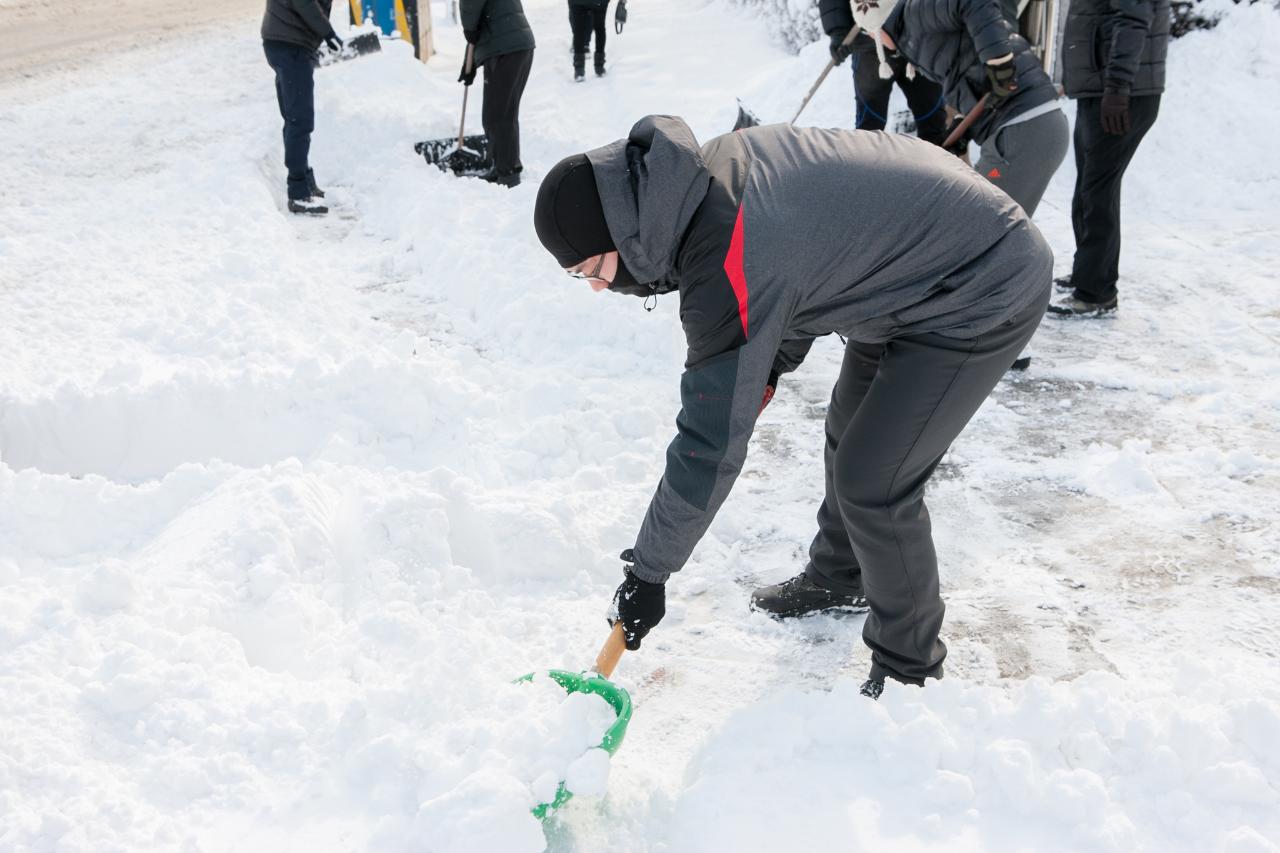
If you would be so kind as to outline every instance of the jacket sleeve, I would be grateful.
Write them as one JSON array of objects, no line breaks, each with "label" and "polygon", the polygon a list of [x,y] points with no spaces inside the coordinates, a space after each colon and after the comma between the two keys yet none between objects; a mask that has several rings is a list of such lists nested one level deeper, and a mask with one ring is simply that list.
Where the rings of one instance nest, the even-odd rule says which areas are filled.
[{"label": "jacket sleeve", "polygon": [[820,17],[823,31],[828,34],[837,29],[852,29],[854,22],[852,15],[850,0],[820,0],[819,5]]},{"label": "jacket sleeve", "polygon": [[332,31],[332,27],[327,16],[314,0],[290,0],[291,5],[312,32],[320,38],[324,38]]},{"label": "jacket sleeve", "polygon": [[785,339],[779,347],[776,355],[770,377],[775,377],[796,370],[807,356],[814,342],[813,338]]},{"label": "jacket sleeve", "polygon": [[487,0],[460,0],[459,12],[462,28],[466,30],[475,30],[479,27]]},{"label": "jacket sleeve", "polygon": [[671,574],[681,569],[706,531],[732,487],[742,467],[768,379],[780,347],[782,320],[761,317],[747,340],[738,339],[718,353],[714,342],[731,340],[722,327],[708,338],[690,341],[690,359],[681,380],[681,409],[676,421],[677,433],[667,450],[664,474],[650,503],[635,544],[633,573],[643,581],[664,582]]},{"label": "jacket sleeve", "polygon": [[1005,17],[997,0],[958,0],[958,11],[965,28],[972,40],[980,58],[984,63],[1013,52],[1014,48],[1013,37],[1015,33],[1013,26]]},{"label": "jacket sleeve", "polygon": [[1154,7],[1151,0],[1111,0],[1110,5],[1112,36],[1109,55],[1106,61],[1104,80],[1107,85],[1130,86],[1135,80],[1148,34],[1154,17]]}]

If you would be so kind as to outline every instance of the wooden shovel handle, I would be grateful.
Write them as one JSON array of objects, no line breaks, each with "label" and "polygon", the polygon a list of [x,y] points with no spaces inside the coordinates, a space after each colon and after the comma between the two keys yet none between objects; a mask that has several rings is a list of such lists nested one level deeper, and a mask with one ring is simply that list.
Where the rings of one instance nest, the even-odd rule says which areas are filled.
[{"label": "wooden shovel handle", "polygon": [[615,623],[611,632],[597,656],[594,669],[599,674],[606,679],[610,678],[626,649],[621,619]]},{"label": "wooden shovel handle", "polygon": [[[464,146],[465,121],[468,95],[470,86],[464,84],[464,94],[457,145],[460,150]],[[465,54],[464,63],[465,70],[468,72],[474,68],[473,62],[474,58],[474,44],[468,43]]]},{"label": "wooden shovel handle", "polygon": [[985,93],[969,112],[948,136],[941,146],[945,149],[950,148],[966,133],[973,124],[984,112],[990,95]]},{"label": "wooden shovel handle", "polygon": [[[826,78],[835,66],[835,60],[831,59],[809,90],[789,123],[794,125]],[[854,26],[842,41],[842,46],[850,46],[861,31],[861,26]]]}]

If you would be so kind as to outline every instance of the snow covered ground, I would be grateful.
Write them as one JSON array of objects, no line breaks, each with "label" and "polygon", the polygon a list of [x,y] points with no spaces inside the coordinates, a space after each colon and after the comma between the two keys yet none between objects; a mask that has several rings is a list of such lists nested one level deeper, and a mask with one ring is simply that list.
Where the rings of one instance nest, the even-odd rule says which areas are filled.
[{"label": "snow covered ground", "polygon": [[[313,165],[341,215],[309,222],[285,215],[278,115],[255,24],[209,31],[6,85],[0,92],[5,181],[0,197],[0,851],[229,850],[787,850],[1280,850],[1280,254],[1280,123],[1266,105],[1280,80],[1280,15],[1267,4],[1227,8],[1222,27],[1174,43],[1164,110],[1128,175],[1122,315],[1108,323],[1042,326],[1031,371],[1003,382],[942,465],[930,496],[947,602],[948,679],[921,690],[890,686],[878,704],[855,695],[869,663],[857,618],[821,618],[781,625],[746,611],[749,590],[800,568],[820,493],[821,416],[841,357],[838,341],[822,341],[763,416],[740,483],[687,569],[670,582],[668,618],[618,670],[637,707],[604,798],[576,798],[543,833],[527,812],[534,796],[507,753],[536,734],[507,681],[532,669],[587,667],[607,632],[602,614],[658,475],[676,411],[683,343],[672,298],[654,311],[566,279],[537,244],[529,222],[538,178],[562,155],[613,140],[647,112],[682,114],[703,139],[730,128],[738,95],[767,120],[786,119],[827,57],[821,43],[792,58],[736,7],[700,0],[634,2],[627,32],[610,40],[610,76],[572,84],[563,0],[527,0],[540,45],[522,116],[527,184],[511,192],[425,168],[411,143],[455,131],[462,36],[437,14],[439,58],[424,67],[403,47],[320,71]],[[1048,193],[1037,219],[1066,271],[1071,254],[1069,162]],[[803,121],[848,126],[852,91],[843,69],[821,91]]]}]

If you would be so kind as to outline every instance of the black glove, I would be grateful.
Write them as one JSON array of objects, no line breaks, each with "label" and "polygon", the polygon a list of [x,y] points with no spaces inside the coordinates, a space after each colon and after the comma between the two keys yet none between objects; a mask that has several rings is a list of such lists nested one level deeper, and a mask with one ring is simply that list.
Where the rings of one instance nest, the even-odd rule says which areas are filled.
[{"label": "black glove", "polygon": [[997,107],[1006,99],[1018,90],[1014,57],[1011,56],[1006,60],[997,64],[985,64],[985,70],[992,107]]},{"label": "black glove", "polygon": [[1104,89],[1100,107],[1100,120],[1104,132],[1111,135],[1123,135],[1131,130],[1130,95],[1128,87],[1106,85]]},{"label": "black glove", "polygon": [[477,43],[479,35],[478,29],[464,29],[464,37],[467,42],[468,43],[473,45]]},{"label": "black glove", "polygon": [[665,614],[665,584],[648,582],[635,577],[629,570],[635,559],[630,548],[620,556],[628,565],[624,567],[625,579],[616,591],[609,611],[608,620],[611,627],[621,620],[626,648],[631,651],[639,650],[642,640],[652,628],[660,622]]},{"label": "black glove", "polygon": [[332,30],[324,38],[325,43],[332,52],[337,53],[342,50],[344,43],[342,39]]},{"label": "black glove", "polygon": [[[958,157],[963,157],[968,154],[969,140],[967,134],[962,134],[948,147],[944,150]],[[958,126],[964,121],[964,114],[957,114],[948,125],[945,133],[941,141],[945,141]]]},{"label": "black glove", "polygon": [[829,49],[832,61],[839,66],[851,54],[852,50],[851,45],[845,45],[843,42],[850,32],[850,28],[839,28],[829,33],[830,39]]},{"label": "black glove", "polygon": [[457,80],[467,86],[473,85],[476,75],[476,69],[473,65],[469,70],[467,66],[467,59],[464,55],[463,65]]}]

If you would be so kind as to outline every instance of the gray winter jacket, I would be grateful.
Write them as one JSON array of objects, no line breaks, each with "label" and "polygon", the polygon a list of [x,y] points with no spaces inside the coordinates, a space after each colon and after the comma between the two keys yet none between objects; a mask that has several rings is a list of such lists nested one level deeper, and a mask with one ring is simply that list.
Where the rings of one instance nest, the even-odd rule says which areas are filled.
[{"label": "gray winter jacket", "polygon": [[1133,95],[1161,94],[1165,84],[1165,62],[1171,26],[1170,0],[1071,0],[1064,32],[1064,86],[1067,96],[1074,98],[1101,97],[1105,87],[1128,88]]},{"label": "gray winter jacket", "polygon": [[987,61],[1013,52],[1018,90],[996,110],[988,110],[974,125],[968,136],[980,143],[1001,126],[1017,116],[1058,98],[1056,89],[1024,38],[1018,34],[997,0],[901,0],[885,23],[884,30],[893,38],[899,52],[927,76],[942,85],[947,103],[961,113],[968,113],[988,88],[985,67]]},{"label": "gray winter jacket", "polygon": [[535,42],[532,30],[525,16],[520,0],[460,0],[459,12],[463,30],[477,32],[474,61],[477,68],[489,59],[501,55],[535,49]]},{"label": "gray winter jacket", "polygon": [[314,51],[332,30],[329,18],[332,0],[267,0],[261,28],[261,36],[264,41],[278,41],[301,46]]},{"label": "gray winter jacket", "polygon": [[1047,244],[1019,206],[959,160],[931,144],[900,135],[767,125],[716,137],[701,148],[682,119],[651,115],[635,124],[628,138],[589,153],[610,232],[625,264],[640,281],[660,281],[679,288],[681,319],[688,345],[676,436],[667,450],[666,467],[635,542],[635,575],[658,583],[683,566],[737,479],[770,375],[796,368],[816,337],[836,332],[857,341],[878,342],[929,332],[966,339],[989,331],[1032,305],[1049,287],[1053,257]]}]

